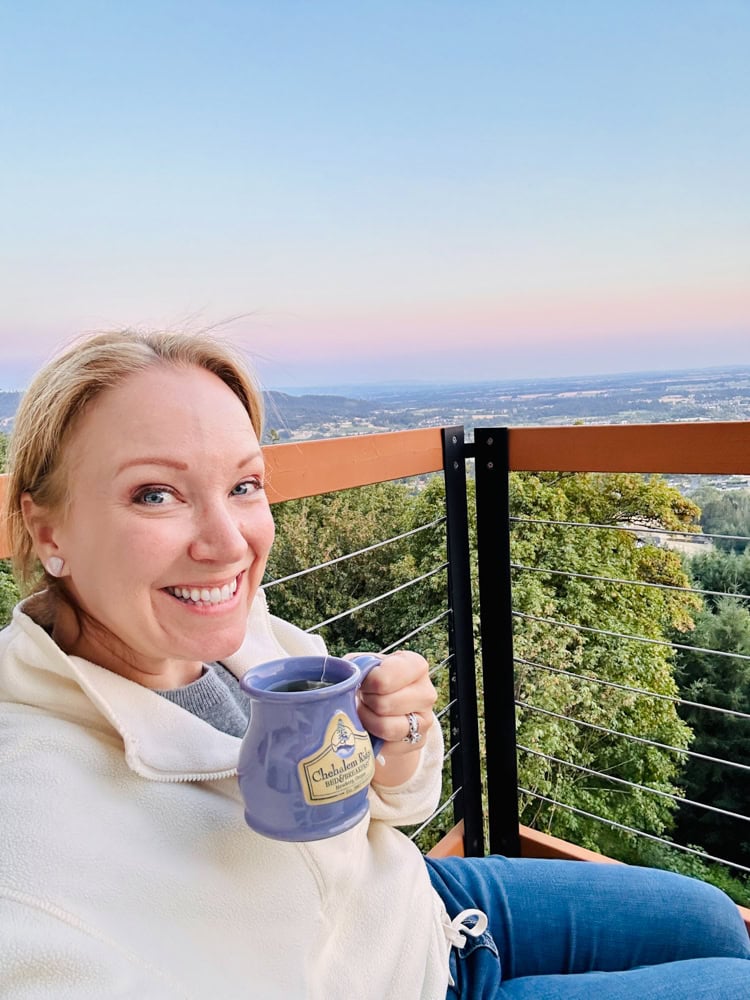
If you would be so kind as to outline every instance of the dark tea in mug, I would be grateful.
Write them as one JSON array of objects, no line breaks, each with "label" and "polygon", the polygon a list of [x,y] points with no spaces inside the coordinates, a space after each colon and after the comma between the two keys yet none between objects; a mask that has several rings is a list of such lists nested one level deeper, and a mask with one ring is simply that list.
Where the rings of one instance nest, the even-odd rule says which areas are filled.
[{"label": "dark tea in mug", "polygon": [[322,680],[298,679],[281,681],[268,687],[268,691],[283,692],[303,692],[332,686],[333,682]]}]

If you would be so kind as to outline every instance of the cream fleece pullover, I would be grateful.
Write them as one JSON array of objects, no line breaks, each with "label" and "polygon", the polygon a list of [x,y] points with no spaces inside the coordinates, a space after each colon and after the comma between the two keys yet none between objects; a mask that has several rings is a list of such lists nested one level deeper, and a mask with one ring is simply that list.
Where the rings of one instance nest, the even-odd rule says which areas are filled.
[{"label": "cream fleece pullover", "polygon": [[[247,828],[235,775],[240,742],[149,690],[85,660],[65,654],[20,606],[0,638],[0,996],[21,1000],[83,1000],[89,998],[260,1000],[444,1000],[448,979],[449,923],[417,848],[393,826],[421,821],[433,810],[439,794],[442,751],[440,726],[432,726],[417,774],[398,788],[371,787],[369,816],[349,832],[328,840],[301,844],[275,842]],[[323,642],[270,615],[261,592],[251,608],[245,644],[225,664],[239,677],[254,664],[284,655],[322,652]]]}]

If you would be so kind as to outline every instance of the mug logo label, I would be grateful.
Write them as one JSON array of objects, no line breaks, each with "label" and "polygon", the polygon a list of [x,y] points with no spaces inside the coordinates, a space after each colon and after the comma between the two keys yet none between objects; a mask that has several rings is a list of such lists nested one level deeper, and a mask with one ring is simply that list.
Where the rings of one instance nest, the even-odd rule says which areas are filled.
[{"label": "mug logo label", "polygon": [[300,782],[306,802],[310,805],[336,802],[350,797],[368,786],[374,774],[374,761],[370,738],[366,732],[356,729],[345,712],[339,711],[330,719],[321,747],[313,753],[300,761],[298,767]]}]

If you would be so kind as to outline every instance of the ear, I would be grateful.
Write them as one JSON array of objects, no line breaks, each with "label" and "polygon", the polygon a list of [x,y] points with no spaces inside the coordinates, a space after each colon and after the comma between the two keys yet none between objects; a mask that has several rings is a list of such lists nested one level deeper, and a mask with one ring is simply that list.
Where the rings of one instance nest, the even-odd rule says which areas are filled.
[{"label": "ear", "polygon": [[25,526],[31,538],[35,552],[44,566],[51,557],[63,558],[58,543],[58,534],[60,522],[59,516],[53,515],[49,509],[38,504],[34,501],[30,493],[26,492],[21,495],[21,510]]}]

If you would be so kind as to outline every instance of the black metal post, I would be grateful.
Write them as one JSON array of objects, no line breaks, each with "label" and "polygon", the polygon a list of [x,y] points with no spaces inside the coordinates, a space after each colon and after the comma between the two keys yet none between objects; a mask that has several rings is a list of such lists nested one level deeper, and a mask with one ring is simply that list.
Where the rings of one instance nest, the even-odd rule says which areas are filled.
[{"label": "black metal post", "polygon": [[449,630],[450,670],[450,699],[456,702],[451,711],[451,742],[460,744],[451,757],[453,787],[463,789],[455,801],[455,816],[464,820],[464,852],[466,856],[482,856],[484,852],[481,775],[478,723],[478,707],[475,669],[469,536],[466,485],[466,464],[463,426],[456,426],[442,430],[447,523],[446,527],[448,570]]},{"label": "black metal post", "polygon": [[481,633],[490,852],[513,856],[520,856],[514,684],[513,629],[510,560],[508,429],[477,429],[475,436],[478,571]]}]

